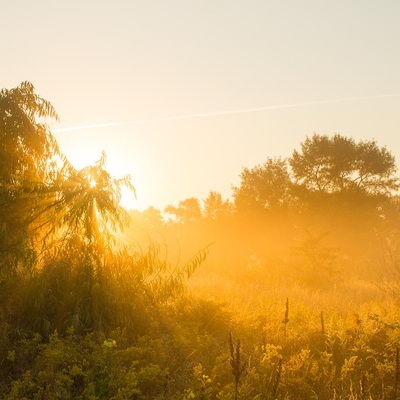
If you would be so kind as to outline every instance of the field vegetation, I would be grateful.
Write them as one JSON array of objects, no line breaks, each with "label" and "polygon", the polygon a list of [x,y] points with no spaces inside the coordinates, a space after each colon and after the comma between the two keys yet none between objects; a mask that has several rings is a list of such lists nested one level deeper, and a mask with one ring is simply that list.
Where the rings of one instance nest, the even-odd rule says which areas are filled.
[{"label": "field vegetation", "polygon": [[264,164],[242,169],[239,187],[232,187],[232,199],[223,199],[219,192],[211,191],[206,199],[188,198],[163,210],[125,211],[120,205],[122,186],[135,190],[128,176],[116,179],[107,172],[105,153],[96,164],[77,171],[60,151],[46,121],[58,116],[49,102],[37,95],[29,81],[17,87],[0,91],[0,397],[6,399],[170,400],[209,399],[229,400],[308,399],[400,399],[400,210],[395,160],[389,150],[370,140],[357,142],[341,135],[315,134],[305,138],[288,160],[267,158]]}]

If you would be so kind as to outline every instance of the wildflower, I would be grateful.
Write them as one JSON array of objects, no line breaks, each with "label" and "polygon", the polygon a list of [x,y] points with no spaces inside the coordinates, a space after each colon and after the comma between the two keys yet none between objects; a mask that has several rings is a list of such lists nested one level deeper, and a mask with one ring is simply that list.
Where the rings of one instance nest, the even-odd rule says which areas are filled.
[{"label": "wildflower", "polygon": [[112,339],[106,339],[105,341],[104,339],[103,346],[104,346],[111,349],[112,347],[113,349],[116,345],[116,341]]}]

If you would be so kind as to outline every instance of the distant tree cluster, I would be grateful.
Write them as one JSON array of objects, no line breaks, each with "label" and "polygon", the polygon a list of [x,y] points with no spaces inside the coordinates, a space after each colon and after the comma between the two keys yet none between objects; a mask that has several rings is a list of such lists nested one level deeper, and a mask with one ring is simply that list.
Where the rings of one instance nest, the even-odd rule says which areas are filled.
[{"label": "distant tree cluster", "polygon": [[211,192],[201,206],[198,199],[192,198],[181,201],[177,207],[170,205],[163,211],[172,216],[174,221],[182,223],[199,221],[203,218],[214,219],[231,216],[237,212],[274,213],[291,210],[299,210],[302,206],[316,201],[322,204],[332,198],[339,205],[341,200],[353,198],[355,202],[366,203],[375,200],[375,205],[395,195],[399,184],[394,156],[384,147],[380,147],[374,140],[357,142],[353,139],[337,134],[333,136],[314,134],[301,143],[300,150],[294,150],[290,159],[269,158],[261,165],[250,168],[244,168],[240,175],[240,183],[238,187],[233,187],[233,202],[223,201],[219,192]]},{"label": "distant tree cluster", "polygon": [[257,166],[250,170],[245,168],[241,174],[241,182],[239,187],[234,189],[234,201],[238,209],[252,209],[277,210],[282,207],[288,207],[306,195],[349,194],[357,194],[363,196],[389,196],[395,193],[399,186],[399,182],[396,176],[396,166],[394,156],[384,147],[379,147],[375,141],[362,141],[357,143],[352,139],[337,134],[332,136],[314,134],[306,139],[301,145],[301,151],[295,150],[289,160],[274,159],[269,158],[263,165]]}]

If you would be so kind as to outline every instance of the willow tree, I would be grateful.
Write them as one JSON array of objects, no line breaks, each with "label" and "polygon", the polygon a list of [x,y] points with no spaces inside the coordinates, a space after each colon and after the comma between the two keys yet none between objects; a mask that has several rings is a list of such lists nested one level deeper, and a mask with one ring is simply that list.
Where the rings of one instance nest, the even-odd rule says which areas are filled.
[{"label": "willow tree", "polygon": [[47,225],[50,231],[60,232],[63,238],[79,235],[85,244],[92,245],[97,243],[103,246],[113,240],[112,232],[118,229],[122,230],[128,222],[128,216],[125,210],[120,204],[123,186],[135,191],[128,175],[118,179],[111,176],[105,167],[106,157],[104,151],[102,156],[95,164],[79,170],[70,167],[64,179],[58,184],[54,186],[56,197],[53,201],[49,202],[44,209],[39,209],[38,216],[44,218],[43,226]]},{"label": "willow tree", "polygon": [[105,239],[110,238],[110,232],[117,226],[121,227],[127,221],[124,210],[120,205],[122,185],[134,189],[128,176],[118,179],[113,178],[105,169],[105,154],[96,164],[77,171],[60,152],[57,143],[45,121],[48,118],[59,119],[51,103],[37,95],[32,83],[24,82],[16,88],[11,90],[3,89],[0,93],[0,251],[13,259],[6,262],[10,267],[22,259],[33,263],[38,250],[51,239],[68,238],[73,234],[82,236],[84,244],[92,244],[96,241],[104,243]]},{"label": "willow tree", "polygon": [[[112,230],[125,224],[127,216],[120,204],[122,185],[133,188],[128,177],[115,179],[105,169],[105,155],[94,165],[77,171],[61,153],[46,122],[46,118],[59,118],[51,104],[36,94],[32,84],[25,82],[16,88],[0,91],[0,300],[4,318],[14,325],[36,330],[46,334],[56,327],[57,318],[63,321],[67,315],[77,318],[79,325],[87,327],[93,326],[96,314],[93,310],[101,304],[93,298],[98,283],[106,280],[100,267],[110,260],[113,253],[104,251],[110,240]],[[45,325],[39,328],[35,321],[42,321]],[[102,293],[106,293],[108,286],[104,284]]]},{"label": "willow tree", "polygon": [[51,103],[37,95],[32,84],[28,82],[23,82],[16,88],[9,90],[3,88],[0,92],[0,180],[3,190],[11,186],[13,190],[17,187],[25,188],[37,184],[41,184],[47,179],[48,163],[53,156],[59,152],[57,144],[47,125],[37,121],[44,118],[59,119]]},{"label": "willow tree", "polygon": [[38,204],[37,190],[45,185],[51,184],[54,158],[59,152],[57,144],[47,125],[43,121],[47,118],[58,119],[57,113],[49,102],[36,94],[33,85],[28,82],[24,82],[12,90],[2,89],[0,93],[0,252],[3,253],[2,264],[12,253],[14,262],[21,258],[29,258],[32,253],[27,243],[30,237],[28,220],[30,215]]}]

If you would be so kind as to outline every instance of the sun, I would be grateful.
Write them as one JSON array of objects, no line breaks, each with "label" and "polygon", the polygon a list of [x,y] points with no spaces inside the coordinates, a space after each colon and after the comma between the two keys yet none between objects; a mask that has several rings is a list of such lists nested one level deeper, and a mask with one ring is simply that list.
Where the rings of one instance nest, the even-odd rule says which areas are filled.
[{"label": "sun", "polygon": [[[81,131],[65,132],[57,133],[56,138],[61,150],[65,155],[74,168],[78,170],[94,164],[101,158],[103,150],[106,154],[106,161],[105,168],[113,178],[119,179],[129,174],[135,173],[135,177],[131,181],[137,192],[137,199],[130,189],[123,186],[121,189],[121,196],[120,205],[128,210],[133,209],[146,209],[148,205],[145,201],[144,197],[149,179],[143,176],[144,170],[142,166],[143,161],[137,154],[133,155],[128,147],[116,142],[115,135],[107,134],[103,131],[95,132],[92,130],[87,132]],[[96,184],[95,179],[89,179],[90,188],[95,188]]]},{"label": "sun", "polygon": [[95,179],[91,178],[89,180],[89,185],[91,189],[96,187],[97,183]]}]

